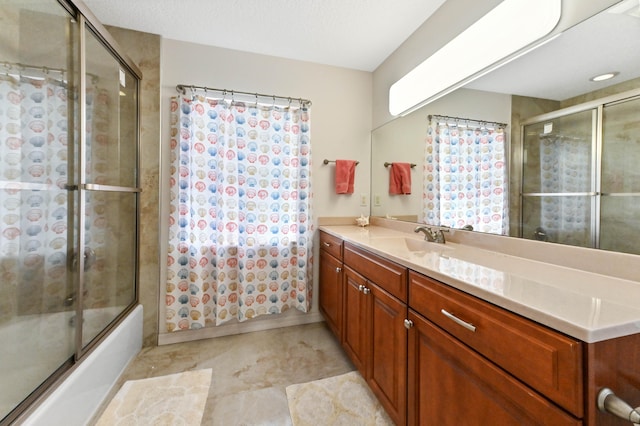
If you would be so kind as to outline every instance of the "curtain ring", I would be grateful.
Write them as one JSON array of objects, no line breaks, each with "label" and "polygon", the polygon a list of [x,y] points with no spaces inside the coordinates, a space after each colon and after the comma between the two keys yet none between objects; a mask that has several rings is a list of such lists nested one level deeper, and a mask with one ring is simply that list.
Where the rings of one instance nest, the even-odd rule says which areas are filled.
[{"label": "curtain ring", "polygon": [[235,93],[232,89],[231,94],[231,103],[235,103]]},{"label": "curtain ring", "polygon": [[259,107],[258,106],[258,94],[256,91],[255,96],[255,108]]},{"label": "curtain ring", "polygon": [[276,99],[274,94],[272,97],[272,108],[275,108]]}]

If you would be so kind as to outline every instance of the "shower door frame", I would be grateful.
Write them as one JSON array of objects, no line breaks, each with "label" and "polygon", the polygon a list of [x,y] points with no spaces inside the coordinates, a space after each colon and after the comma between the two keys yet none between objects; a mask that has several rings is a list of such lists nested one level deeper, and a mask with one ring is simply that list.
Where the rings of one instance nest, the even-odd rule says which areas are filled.
[{"label": "shower door frame", "polygon": [[524,148],[525,126],[536,124],[574,114],[591,110],[595,111],[595,117],[592,121],[592,158],[591,187],[593,191],[583,193],[579,195],[590,196],[592,213],[590,227],[592,244],[590,248],[600,249],[601,198],[604,195],[601,190],[602,176],[603,126],[604,110],[605,106],[629,101],[640,98],[640,88],[611,95],[558,110],[525,119],[520,124],[520,140],[519,152],[520,156],[519,173],[519,192],[520,204],[518,237],[523,238],[524,211],[523,204],[525,197],[556,196],[568,195],[563,193],[524,193]]},{"label": "shower door frame", "polygon": [[[84,4],[77,0],[68,0],[78,6],[79,68],[78,75],[80,80],[79,89],[79,115],[80,125],[79,134],[78,165],[79,186],[75,188],[78,195],[78,229],[76,245],[79,254],[83,253],[86,229],[85,198],[87,191],[100,191],[124,193],[136,193],[136,212],[135,225],[136,239],[135,254],[134,299],[131,304],[118,315],[114,319],[110,324],[96,335],[89,344],[83,346],[83,334],[82,321],[76,321],[75,340],[75,359],[76,363],[86,355],[102,341],[120,321],[126,317],[137,305],[139,298],[139,245],[140,199],[138,194],[142,191],[139,186],[140,156],[140,100],[142,73],[132,60],[125,55],[121,53],[122,49]],[[87,117],[86,104],[87,73],[86,66],[86,30],[91,32],[101,44],[106,49],[137,79],[136,94],[137,105],[135,118],[136,122],[136,187],[127,187],[91,184],[86,182],[86,157],[85,153],[87,145],[86,134]],[[78,255],[76,276],[78,280],[76,314],[78,318],[82,318],[84,310],[83,298],[85,282],[84,277],[85,256]]]}]

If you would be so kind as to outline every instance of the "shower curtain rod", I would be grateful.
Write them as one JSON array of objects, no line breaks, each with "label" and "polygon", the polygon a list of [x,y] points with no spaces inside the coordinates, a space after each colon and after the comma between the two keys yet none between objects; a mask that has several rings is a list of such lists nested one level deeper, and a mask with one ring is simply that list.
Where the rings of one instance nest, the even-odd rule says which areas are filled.
[{"label": "shower curtain rod", "polygon": [[[15,63],[4,61],[0,61],[0,73],[8,76],[11,75],[12,71],[18,73],[18,75],[23,75],[22,72],[27,70],[36,71],[40,71],[47,75],[51,72],[60,74],[62,78],[54,77],[54,79],[63,83],[67,83],[65,77],[69,70],[59,68],[42,66],[30,65],[19,63]],[[87,76],[91,77],[93,82],[100,80],[98,76],[92,73],[86,73]],[[27,77],[38,78],[41,76],[33,76],[25,75]]]},{"label": "shower curtain rod", "polygon": [[17,71],[30,70],[42,71],[46,74],[50,72],[56,72],[62,74],[66,74],[67,70],[59,68],[48,67],[42,66],[29,65],[18,63],[14,63],[3,61],[0,62],[4,68],[4,71],[7,73],[12,70],[16,69]]},{"label": "shower curtain rod", "polygon": [[438,120],[450,121],[454,121],[456,125],[461,122],[468,124],[471,123],[475,123],[481,126],[493,125],[497,127],[506,128],[507,124],[505,123],[501,123],[482,120],[458,117],[442,115],[428,115],[428,120],[430,121],[434,118]]},{"label": "shower curtain rod", "polygon": [[311,101],[306,99],[265,94],[253,92],[248,92],[235,90],[219,89],[207,87],[181,84],[176,85],[176,90],[180,93],[184,95],[186,94],[186,90],[189,89],[192,91],[205,91],[205,97],[208,91],[218,92],[222,93],[222,98],[223,100],[228,93],[232,98],[236,94],[252,96],[255,96],[257,103],[258,97],[266,98],[270,98],[274,100],[279,99],[288,101],[289,105],[290,105],[292,101],[298,101],[301,107],[309,107],[313,104]]}]

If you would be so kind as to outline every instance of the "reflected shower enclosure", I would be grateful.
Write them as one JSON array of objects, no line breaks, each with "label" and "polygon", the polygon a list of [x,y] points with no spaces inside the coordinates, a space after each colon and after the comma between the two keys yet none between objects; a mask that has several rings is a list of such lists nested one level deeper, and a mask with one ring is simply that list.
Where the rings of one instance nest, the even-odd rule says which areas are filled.
[{"label": "reflected shower enclosure", "polygon": [[522,129],[523,153],[521,237],[526,238],[635,254],[640,254],[640,173],[638,166],[640,159],[640,124],[636,118],[640,107],[640,90],[635,90],[529,119],[524,124]]},{"label": "reflected shower enclosure", "polygon": [[2,43],[0,49],[0,351],[0,420],[11,422],[87,353],[137,302],[138,148],[138,87],[140,74],[136,67],[118,55],[106,36],[86,19],[76,5],[54,0],[42,0],[30,2],[3,2],[0,11]]}]

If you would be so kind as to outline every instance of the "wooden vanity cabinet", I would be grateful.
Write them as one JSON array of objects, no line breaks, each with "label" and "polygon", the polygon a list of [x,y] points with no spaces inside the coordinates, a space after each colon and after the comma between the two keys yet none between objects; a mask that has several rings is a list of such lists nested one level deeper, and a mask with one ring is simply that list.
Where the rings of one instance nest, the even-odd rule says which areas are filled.
[{"label": "wooden vanity cabinet", "polygon": [[[605,386],[634,407],[640,405],[640,333],[593,343],[582,342],[404,267],[326,233],[320,231],[320,307],[332,330],[341,340],[343,347],[395,423],[399,425],[550,425],[623,426],[631,423],[599,410],[596,405],[597,395]],[[405,327],[405,318],[410,323],[409,331]]]},{"label": "wooden vanity cabinet", "polygon": [[582,425],[581,421],[571,416],[506,372],[434,324],[410,309],[409,318],[413,325],[409,332],[409,342],[408,425],[456,426],[460,425],[471,426],[498,425],[502,426],[539,425],[559,426],[566,425]]},{"label": "wooden vanity cabinet", "polygon": [[413,323],[409,336],[409,424],[435,425],[458,424],[481,425],[490,424],[519,425],[528,424],[573,425],[583,424],[583,350],[580,342],[415,272],[409,272],[410,318]]},{"label": "wooden vanity cabinet", "polygon": [[344,255],[343,342],[343,347],[393,421],[400,426],[406,424],[407,394],[407,332],[403,322],[407,318],[406,285],[407,270],[403,267],[345,242]]},{"label": "wooden vanity cabinet", "polygon": [[319,279],[320,283],[319,294],[319,308],[329,327],[339,340],[342,341],[343,287],[343,243],[341,239],[320,230],[320,258]]}]

